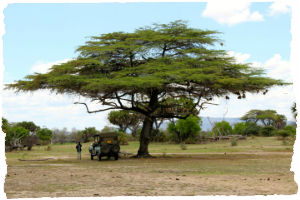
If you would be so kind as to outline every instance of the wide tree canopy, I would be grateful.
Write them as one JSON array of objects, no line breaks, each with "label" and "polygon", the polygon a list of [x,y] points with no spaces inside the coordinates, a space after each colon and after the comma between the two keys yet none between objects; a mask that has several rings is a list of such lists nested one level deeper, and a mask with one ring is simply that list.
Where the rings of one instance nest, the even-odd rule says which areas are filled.
[{"label": "wide tree canopy", "polygon": [[274,110],[258,110],[254,109],[256,110],[251,110],[249,111],[243,116],[239,119],[249,122],[253,122],[256,123],[260,122],[262,126],[273,126],[278,129],[282,129],[286,124],[287,120],[285,116],[281,114],[279,114]]},{"label": "wide tree canopy", "polygon": [[[210,30],[205,30],[188,27],[184,21],[176,21],[168,24],[157,24],[138,29],[131,33],[115,32],[92,37],[86,44],[78,48],[79,57],[63,64],[55,65],[45,74],[36,73],[26,76],[26,80],[20,80],[7,86],[18,91],[34,91],[40,89],[48,89],[52,91],[83,96],[101,104],[107,107],[91,111],[86,103],[77,102],[86,106],[88,112],[91,113],[114,109],[130,110],[143,114],[145,118],[140,139],[140,146],[137,156],[147,156],[153,122],[157,118],[186,118],[193,113],[195,109],[200,110],[207,104],[211,103],[214,97],[226,96],[230,94],[236,94],[238,98],[244,98],[246,92],[266,92],[267,88],[276,85],[284,85],[282,81],[266,77],[262,70],[253,68],[250,64],[238,64],[233,57],[229,57],[225,50],[220,50],[220,41],[216,36],[218,32]],[[212,48],[218,44],[218,49]]]}]

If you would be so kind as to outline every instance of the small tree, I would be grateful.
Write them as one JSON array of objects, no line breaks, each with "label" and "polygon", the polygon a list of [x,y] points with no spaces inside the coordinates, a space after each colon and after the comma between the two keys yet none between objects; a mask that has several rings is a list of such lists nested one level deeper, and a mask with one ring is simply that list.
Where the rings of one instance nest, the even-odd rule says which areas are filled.
[{"label": "small tree", "polygon": [[108,115],[108,119],[111,124],[116,125],[118,126],[120,131],[125,132],[126,132],[127,129],[130,129],[132,133],[133,136],[136,137],[138,128],[139,128],[141,124],[144,119],[144,116],[138,113],[130,111],[125,110],[121,110],[119,111],[111,111]]},{"label": "small tree", "polygon": [[51,130],[46,128],[43,128],[39,130],[36,132],[37,137],[44,143],[50,142],[52,137],[52,133],[53,134]]},{"label": "small tree", "polygon": [[247,122],[246,121],[245,126],[246,124],[245,135],[253,135],[258,136],[260,132],[261,127],[259,126],[254,122]]},{"label": "small tree", "polygon": [[28,130],[31,134],[35,134],[38,129],[39,131],[40,127],[35,124],[33,124],[35,123],[31,121],[27,122],[29,121],[22,121],[24,122],[19,122],[15,124],[18,126],[19,126],[23,127]]},{"label": "small tree", "polygon": [[246,126],[245,122],[238,122],[240,123],[236,123],[234,124],[233,133],[237,135],[245,135],[245,132]]},{"label": "small tree", "polygon": [[200,118],[196,116],[189,116],[188,118],[184,119],[180,119],[175,123],[176,122],[171,122],[168,126],[168,131],[173,134],[177,137],[177,142],[180,143],[185,141],[189,138],[194,138],[201,129],[202,122],[201,118]]},{"label": "small tree", "polygon": [[7,131],[10,125],[9,126],[8,120],[2,117],[2,131],[5,133],[7,133]]},{"label": "small tree", "polygon": [[217,136],[221,136],[230,135],[232,132],[232,127],[229,122],[225,121],[223,121],[219,122],[215,123],[215,124],[212,130],[216,137]]},{"label": "small tree", "polygon": [[100,132],[102,133],[107,132],[117,132],[118,131],[115,127],[109,126],[104,126],[103,130],[102,128]]},{"label": "small tree", "polygon": [[259,122],[264,126],[272,126],[278,129],[282,129],[286,124],[286,120],[287,120],[285,116],[277,113],[275,110],[249,110],[245,115],[241,117],[241,120],[245,120],[247,122],[252,122],[256,123]]},{"label": "small tree", "polygon": [[260,135],[265,136],[267,137],[275,135],[274,134],[274,130],[275,132],[276,128],[272,126],[265,126],[261,128],[260,131]]},{"label": "small tree", "polygon": [[30,134],[28,130],[23,127],[19,126],[13,126],[9,128],[8,129],[6,135],[5,142],[8,147],[12,150],[16,148],[23,148],[22,142],[26,139],[29,135]]},{"label": "small tree", "polygon": [[98,133],[98,132],[95,127],[87,127],[89,128],[85,128],[82,132],[81,130],[80,133],[82,137],[84,143],[88,142],[91,137],[94,137],[92,136]]}]

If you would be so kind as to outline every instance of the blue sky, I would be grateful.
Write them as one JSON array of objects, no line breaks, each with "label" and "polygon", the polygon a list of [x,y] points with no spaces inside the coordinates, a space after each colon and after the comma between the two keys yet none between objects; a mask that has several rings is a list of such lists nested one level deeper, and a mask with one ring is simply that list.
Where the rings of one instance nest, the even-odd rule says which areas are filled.
[{"label": "blue sky", "polygon": [[[248,3],[242,2],[232,5],[217,5],[198,2],[200,3],[109,3],[87,4],[11,4],[4,10],[5,20],[5,34],[3,38],[4,66],[5,64],[4,83],[9,83],[18,80],[35,71],[42,72],[59,61],[65,61],[76,57],[75,48],[83,44],[91,36],[116,31],[130,32],[137,28],[157,23],[167,23],[178,19],[187,20],[191,27],[216,30],[222,32],[219,36],[224,42],[223,48],[231,53],[230,55],[235,56],[239,62],[252,62],[257,66],[264,67],[271,77],[292,81],[289,72],[289,62],[291,35],[290,31],[291,13],[289,8],[286,4],[260,3]],[[11,92],[5,91],[3,95],[3,115],[10,121],[37,121],[37,124],[52,127],[70,127],[82,128],[88,126],[94,126],[100,128],[108,124],[105,113],[99,113],[95,115],[88,115],[83,108],[72,105],[75,97],[61,96],[46,93],[30,94],[20,93],[16,95]],[[235,100],[227,101],[220,99],[215,99],[220,105],[203,111],[203,116],[225,117],[238,117],[251,109],[274,109],[292,119],[289,108],[294,100],[291,86],[283,88],[275,88],[268,96],[252,95],[246,100],[239,101]],[[61,114],[65,112],[69,116],[73,116],[68,119]],[[75,122],[81,120],[81,125]]]}]

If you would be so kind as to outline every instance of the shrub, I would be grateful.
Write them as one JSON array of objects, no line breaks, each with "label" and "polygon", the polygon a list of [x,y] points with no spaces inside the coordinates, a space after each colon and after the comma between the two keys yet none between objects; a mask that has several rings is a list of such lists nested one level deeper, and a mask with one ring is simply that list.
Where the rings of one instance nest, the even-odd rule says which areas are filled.
[{"label": "shrub", "polygon": [[294,126],[289,125],[289,126],[284,127],[284,131],[285,130],[289,131],[291,136],[294,135],[292,136],[296,136],[296,127]]},{"label": "shrub", "polygon": [[42,141],[44,142],[45,141],[50,141],[52,137],[52,131],[46,128],[41,128],[43,129],[39,129],[36,133],[37,137]]},{"label": "shrub", "polygon": [[292,132],[291,132],[288,130],[280,129],[282,130],[276,130],[275,133],[276,135],[284,139],[285,138],[289,136],[292,136]]},{"label": "shrub", "polygon": [[237,135],[245,135],[246,123],[244,122],[238,122],[240,123],[236,123],[234,124],[233,133]]},{"label": "shrub", "polygon": [[260,135],[263,136],[270,137],[268,136],[273,136],[276,129],[277,128],[275,128],[272,126],[265,126],[261,128],[260,131]]},{"label": "shrub", "polygon": [[239,140],[235,137],[232,137],[231,140],[231,146],[237,146],[237,141]]},{"label": "shrub", "polygon": [[161,130],[153,130],[152,132],[151,141],[154,142],[166,142],[168,138],[167,137],[166,133]]},{"label": "shrub", "polygon": [[28,130],[23,127],[19,126],[11,126],[13,127],[9,127],[6,131],[7,131],[5,138],[5,145],[11,150],[18,148],[23,148],[23,144],[22,144],[29,135],[30,134]]},{"label": "shrub", "polygon": [[187,150],[187,145],[186,147],[185,143],[181,143],[180,146],[181,149],[183,150]]},{"label": "shrub", "polygon": [[118,133],[118,140],[120,145],[128,145],[128,135],[125,133],[121,131],[119,132]]},{"label": "shrub", "polygon": [[245,135],[251,135],[258,136],[260,132],[260,128],[262,128],[255,123],[253,122],[247,122],[245,123],[246,127],[245,132],[244,130]]},{"label": "shrub", "polygon": [[171,138],[175,140],[178,143],[186,141],[189,138],[194,138],[198,135],[197,134],[201,129],[200,127],[202,123],[201,118],[200,118],[196,116],[189,116],[188,118],[184,119],[180,119],[175,123],[176,122],[171,122],[168,126],[168,132],[172,134],[172,136]]},{"label": "shrub", "polygon": [[214,136],[219,136],[230,135],[232,132],[232,128],[229,122],[225,121],[223,121],[215,123],[214,128],[213,126],[212,132],[216,135]]}]

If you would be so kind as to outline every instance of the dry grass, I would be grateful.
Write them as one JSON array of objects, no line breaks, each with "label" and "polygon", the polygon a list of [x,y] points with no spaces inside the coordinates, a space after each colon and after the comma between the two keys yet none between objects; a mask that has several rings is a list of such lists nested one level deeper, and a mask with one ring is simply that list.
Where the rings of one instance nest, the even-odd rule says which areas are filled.
[{"label": "dry grass", "polygon": [[[145,196],[154,195],[158,196],[171,195],[243,195],[294,194],[298,191],[290,168],[292,153],[292,146],[285,146],[274,138],[257,138],[244,141],[239,141],[237,146],[231,147],[230,141],[200,145],[187,145],[187,150],[181,150],[180,145],[156,144],[150,144],[150,152],[157,153],[155,158],[144,159],[122,158],[117,161],[110,160],[96,161],[90,161],[87,149],[89,144],[85,144],[83,150],[83,160],[77,161],[74,144],[58,145],[53,145],[51,151],[45,151],[43,147],[35,147],[32,152],[15,152],[7,153],[8,174],[6,178],[5,188],[8,198],[33,197],[55,197],[78,196]],[[132,143],[127,146],[122,146],[120,150],[134,153],[137,149],[137,143]],[[19,161],[18,159],[48,158],[53,158],[46,161]]]}]

